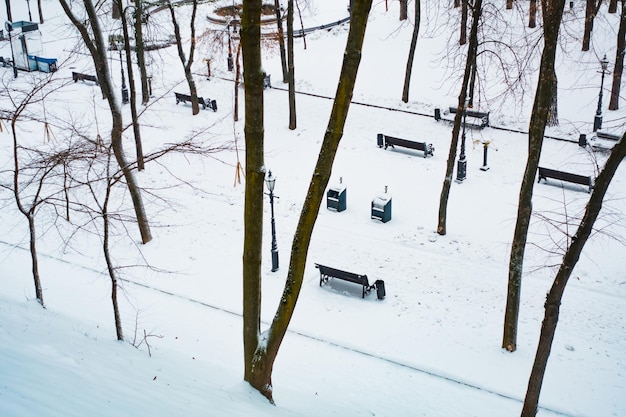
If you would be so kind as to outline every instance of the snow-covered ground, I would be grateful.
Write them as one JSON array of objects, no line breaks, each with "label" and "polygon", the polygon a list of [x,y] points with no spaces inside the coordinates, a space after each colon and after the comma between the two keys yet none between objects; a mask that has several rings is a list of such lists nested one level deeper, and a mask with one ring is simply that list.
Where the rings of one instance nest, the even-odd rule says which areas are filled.
[{"label": "snow-covered ground", "polygon": [[[440,60],[449,31],[443,23],[457,19],[457,13],[429,3],[418,48],[409,104],[399,101],[412,26],[398,22],[398,2],[380,2],[373,4],[354,98],[333,171],[332,183],[347,186],[347,210],[339,213],[321,208],[312,242],[301,297],[274,368],[274,407],[243,382],[241,271],[244,185],[235,183],[236,162],[245,163],[243,121],[232,123],[233,74],[226,70],[226,40],[217,46],[212,34],[220,30],[203,19],[215,5],[203,4],[198,25],[213,30],[200,39],[194,68],[200,94],[218,101],[219,111],[192,116],[189,105],[175,105],[172,91],[186,90],[175,48],[161,50],[150,58],[155,99],[142,116],[145,152],[185,137],[194,130],[209,128],[206,138],[219,144],[236,142],[237,151],[224,151],[209,158],[172,156],[138,174],[140,184],[164,199],[144,194],[155,240],[142,247],[134,225],[114,235],[113,254],[123,281],[122,316],[127,343],[116,342],[108,281],[99,239],[80,233],[66,246],[55,232],[69,228],[43,213],[38,217],[40,264],[46,309],[41,309],[34,300],[26,225],[6,190],[0,192],[0,416],[288,416],[518,416],[536,348],[545,297],[560,260],[558,247],[563,238],[550,223],[580,215],[589,196],[584,187],[551,181],[535,185],[534,218],[526,256],[517,352],[509,353],[500,348],[507,284],[508,259],[527,144],[526,130],[535,85],[528,87],[526,101],[481,103],[491,114],[493,128],[467,131],[468,179],[451,187],[447,236],[435,234],[438,206],[451,134],[451,124],[432,119],[433,108],[455,105],[459,82]],[[626,276],[624,262],[625,167],[620,168],[611,187],[598,227],[604,229],[589,242],[567,288],[541,398],[539,416],[626,416]],[[276,87],[265,91],[266,166],[277,176],[275,208],[280,270],[271,273],[269,201],[266,208],[263,271],[263,318],[270,322],[286,278],[291,240],[329,115],[337,82],[348,26],[314,33],[296,41],[296,77],[298,94],[298,129],[289,131],[287,94],[281,82],[278,50],[266,47],[264,66]],[[579,133],[591,134],[599,83],[597,55],[614,59],[617,18],[604,14],[595,27],[593,51],[583,55],[574,41],[563,43],[558,59],[560,125],[547,133],[566,140],[545,139],[541,165],[593,175],[606,156],[577,146]],[[92,72],[89,57],[69,54],[78,42],[56,2],[44,0],[46,23],[41,26],[46,54],[62,63],[54,77],[68,84],[44,100],[48,115],[68,114],[106,138],[108,112],[95,85],[71,82],[71,71]],[[315,262],[385,280],[387,297],[380,302],[373,294],[362,300],[359,286],[332,280],[321,288]],[[305,28],[346,17],[345,3],[332,0],[315,0],[302,12]],[[436,152],[430,159],[410,150],[382,150],[375,145],[377,133],[433,143]],[[370,219],[370,202],[387,187],[393,199],[392,221],[384,224]],[[7,183],[12,165],[10,135],[0,132],[0,181]],[[609,89],[604,92],[604,127],[615,132],[623,130],[624,111],[607,112]],[[21,72],[15,81],[9,68],[0,69],[4,84],[23,87],[45,74]],[[30,125],[20,130],[20,140],[31,145],[43,143],[43,126]],[[26,4],[12,4],[14,20],[27,19]],[[118,53],[112,53],[110,63],[116,84],[120,88]],[[483,141],[490,141],[487,171],[483,171]],[[164,28],[168,12],[150,16]],[[211,59],[212,77],[207,81],[205,57]],[[582,3],[565,17],[582,16]],[[1,42],[1,55],[9,57],[8,42]],[[125,120],[131,119],[129,106],[124,107]],[[3,97],[0,107],[12,108]],[[133,150],[128,130],[129,156]]]}]

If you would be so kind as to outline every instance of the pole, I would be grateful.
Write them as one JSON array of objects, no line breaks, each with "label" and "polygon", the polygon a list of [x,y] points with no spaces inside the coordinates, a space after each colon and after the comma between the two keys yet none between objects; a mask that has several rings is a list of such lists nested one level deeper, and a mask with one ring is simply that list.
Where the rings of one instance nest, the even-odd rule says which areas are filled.
[{"label": "pole", "polygon": [[464,107],[463,112],[462,132],[461,141],[461,148],[460,155],[457,166],[457,174],[456,183],[462,183],[466,179],[467,165],[465,150],[466,130],[466,110]]},{"label": "pole", "polygon": [[121,85],[122,100],[122,104],[127,104],[129,101],[128,91],[126,86],[123,66],[122,55],[122,42],[118,43],[118,48],[120,63],[121,73],[122,87]]},{"label": "pole", "polygon": [[[603,87],[604,80],[606,72],[606,64],[602,60],[601,82],[600,91],[599,93],[598,104],[595,116],[594,121],[593,131],[596,132],[597,130],[602,129],[602,124],[603,120],[602,109]],[[606,55],[605,57],[604,59],[606,59]]]},{"label": "pole", "polygon": [[279,264],[278,251],[276,237],[275,221],[274,212],[274,196],[273,191],[270,191],[269,198],[270,196],[271,216],[271,228],[272,238],[271,249],[272,263],[272,267],[271,271],[276,272],[279,268]]}]

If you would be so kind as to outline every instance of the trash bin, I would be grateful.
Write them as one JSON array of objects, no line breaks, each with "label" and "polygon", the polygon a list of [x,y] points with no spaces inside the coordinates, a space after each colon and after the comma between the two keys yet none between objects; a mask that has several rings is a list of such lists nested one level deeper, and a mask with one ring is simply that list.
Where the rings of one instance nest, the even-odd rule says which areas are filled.
[{"label": "trash bin", "polygon": [[391,196],[385,193],[385,194],[374,198],[371,203],[371,218],[374,219],[379,220],[385,223],[391,220],[391,211],[392,207],[391,202]]},{"label": "trash bin", "polygon": [[37,69],[42,72],[48,73],[55,72],[57,69],[57,59],[55,58],[45,58],[37,56],[35,56],[35,59],[37,63]]},{"label": "trash bin", "polygon": [[385,298],[386,294],[384,281],[382,280],[376,280],[374,286],[375,284],[377,295],[377,299],[381,300]]},{"label": "trash bin", "polygon": [[344,185],[340,185],[329,188],[327,192],[327,208],[339,212],[346,210],[347,206],[347,189]]}]

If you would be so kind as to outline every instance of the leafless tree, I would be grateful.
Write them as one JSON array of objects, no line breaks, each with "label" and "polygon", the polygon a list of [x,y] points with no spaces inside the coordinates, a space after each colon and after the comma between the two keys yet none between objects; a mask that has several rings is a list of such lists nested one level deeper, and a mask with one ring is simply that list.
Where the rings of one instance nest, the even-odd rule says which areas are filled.
[{"label": "leafless tree", "polygon": [[76,14],[77,10],[77,3],[73,3],[71,8],[67,0],[60,0],[61,5],[69,19],[77,29],[93,60],[96,73],[104,96],[107,100],[112,117],[111,142],[117,162],[124,174],[125,179],[133,204],[143,244],[148,243],[152,238],[148,218],[146,214],[140,189],[134,174],[129,167],[122,142],[123,122],[119,101],[115,98],[107,57],[104,35],[101,29],[97,12],[92,0],[82,0],[84,8],[79,18]]},{"label": "leafless tree", "polygon": [[415,0],[415,7],[414,24],[407,62],[404,81],[402,97],[403,102],[407,103],[409,99],[409,93],[412,70],[415,53],[416,46],[419,33],[420,24],[421,18],[421,0]]},{"label": "leafless tree", "polygon": [[613,69],[613,75],[612,86],[608,110],[617,110],[619,107],[619,103],[621,88],[621,84],[624,65],[624,55],[626,51],[626,0],[621,0],[621,12],[620,23],[617,36],[617,44],[614,68]]}]

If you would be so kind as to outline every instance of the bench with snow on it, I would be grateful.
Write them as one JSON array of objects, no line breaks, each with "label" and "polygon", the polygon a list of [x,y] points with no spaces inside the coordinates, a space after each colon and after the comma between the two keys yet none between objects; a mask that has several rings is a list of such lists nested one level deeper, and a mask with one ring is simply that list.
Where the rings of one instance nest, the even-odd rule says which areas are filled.
[{"label": "bench with snow on it", "polygon": [[591,176],[585,176],[557,170],[547,168],[539,167],[538,170],[538,184],[542,179],[547,182],[547,179],[550,178],[567,182],[579,184],[588,186],[589,192],[590,194],[594,186],[594,178]]},{"label": "bench with snow on it", "polygon": [[[466,126],[474,127],[481,129],[490,126],[489,118],[490,112],[483,112],[475,110],[466,109],[463,116],[478,119],[480,120],[476,122],[465,122]],[[454,121],[449,119],[444,119],[441,114],[441,109],[435,107],[434,117],[436,121],[443,120]],[[449,107],[447,114],[456,114],[458,110],[457,107]]]},{"label": "bench with snow on it", "polygon": [[605,139],[615,141],[617,142],[621,139],[622,135],[613,134],[601,131],[596,131],[596,137],[600,139]]},{"label": "bench with snow on it", "polygon": [[[198,103],[204,109],[209,108],[216,112],[217,110],[217,105],[216,100],[207,99],[206,101],[203,97],[197,97]],[[179,93],[175,92],[176,106],[181,102],[185,103],[190,102],[191,104],[191,95]]]},{"label": "bench with snow on it", "polygon": [[389,136],[382,134],[377,134],[377,143],[379,148],[387,149],[389,146],[393,148],[396,146],[422,151],[424,158],[429,156],[433,156],[434,150],[435,150],[432,144],[428,144],[424,142],[413,141],[405,139],[397,138]]},{"label": "bench with snow on it", "polygon": [[362,299],[373,289],[377,289],[377,299],[384,299],[385,295],[384,281],[378,280],[372,285],[370,285],[368,280],[367,275],[363,275],[345,271],[315,263],[315,266],[320,270],[320,287],[331,278],[338,279],[361,285],[362,287]]},{"label": "bench with snow on it", "polygon": [[77,72],[72,72],[72,78],[74,82],[81,81],[91,81],[95,83],[97,85],[99,85],[99,81],[95,75],[86,74]]}]

